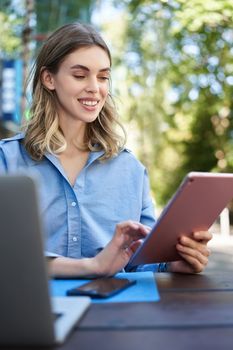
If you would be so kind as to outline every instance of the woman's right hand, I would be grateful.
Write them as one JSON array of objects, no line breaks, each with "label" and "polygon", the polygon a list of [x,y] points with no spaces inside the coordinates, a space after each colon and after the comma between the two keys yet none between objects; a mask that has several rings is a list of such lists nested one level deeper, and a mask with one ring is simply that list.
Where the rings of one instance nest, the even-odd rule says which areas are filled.
[{"label": "woman's right hand", "polygon": [[138,249],[142,242],[142,238],[143,240],[151,230],[151,228],[142,224],[138,222],[128,221],[117,224],[113,238],[101,252],[93,258],[93,266],[97,276],[111,276],[123,269],[126,266],[134,252]]},{"label": "woman's right hand", "polygon": [[127,265],[132,255],[141,244],[143,238],[145,238],[150,231],[152,229],[139,223],[131,221],[125,221],[116,225],[114,236],[104,249],[99,254],[94,257],[90,258],[77,259],[65,257],[60,257],[48,259],[48,269],[51,276],[68,277],[76,276],[77,277],[94,278],[102,276],[111,276],[120,271]]}]

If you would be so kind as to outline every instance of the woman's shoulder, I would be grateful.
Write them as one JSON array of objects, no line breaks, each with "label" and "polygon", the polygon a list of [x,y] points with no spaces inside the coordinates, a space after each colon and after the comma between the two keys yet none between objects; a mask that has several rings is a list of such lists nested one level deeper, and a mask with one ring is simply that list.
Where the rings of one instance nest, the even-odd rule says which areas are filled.
[{"label": "woman's shoulder", "polygon": [[3,157],[7,159],[10,158],[19,156],[22,152],[21,141],[23,140],[24,136],[25,135],[21,133],[8,138],[2,139],[0,141],[0,153],[1,157]]},{"label": "woman's shoulder", "polygon": [[[97,165],[91,168],[97,171],[104,176],[116,177],[120,179],[128,177],[126,178],[132,179],[132,177],[139,179],[144,178],[145,172],[145,167],[137,158],[132,151],[127,148],[122,148],[118,154],[111,158],[103,161],[98,161],[94,164]],[[89,165],[97,160],[102,156],[101,152],[93,153],[91,161],[90,160]]]},{"label": "woman's shoulder", "polygon": [[133,152],[133,151],[128,148],[123,148],[116,158],[116,160],[119,164],[119,166],[127,167],[132,168],[136,170],[140,170],[140,171],[144,172],[145,168],[145,167],[143,164],[137,157]]},{"label": "woman's shoulder", "polygon": [[24,134],[22,133],[20,133],[18,134],[8,138],[1,139],[0,141],[0,145],[2,148],[14,146],[18,145],[22,140],[23,138],[24,140]]}]

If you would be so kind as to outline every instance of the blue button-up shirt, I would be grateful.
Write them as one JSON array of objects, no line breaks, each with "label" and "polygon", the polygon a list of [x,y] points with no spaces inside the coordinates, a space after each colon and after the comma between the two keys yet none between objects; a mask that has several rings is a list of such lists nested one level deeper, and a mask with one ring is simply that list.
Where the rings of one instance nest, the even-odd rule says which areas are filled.
[{"label": "blue button-up shirt", "polygon": [[44,229],[46,249],[49,256],[58,255],[74,258],[93,257],[110,241],[113,236],[116,224],[125,220],[133,220],[152,227],[155,223],[154,208],[150,195],[148,177],[145,167],[136,159],[132,153],[125,149],[117,156],[104,162],[98,161],[103,152],[90,152],[88,160],[85,166],[79,174],[74,185],[71,185],[58,158],[48,152],[41,161],[34,161],[26,151],[22,141],[24,136],[21,134],[14,137],[0,141],[0,174],[11,173],[27,173],[37,178],[41,212],[41,217],[44,224]]}]

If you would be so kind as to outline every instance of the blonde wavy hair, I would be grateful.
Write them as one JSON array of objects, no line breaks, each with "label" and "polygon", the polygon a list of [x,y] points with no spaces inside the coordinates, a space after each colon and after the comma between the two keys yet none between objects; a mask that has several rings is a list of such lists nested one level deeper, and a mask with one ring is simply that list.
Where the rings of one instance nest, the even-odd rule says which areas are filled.
[{"label": "blonde wavy hair", "polygon": [[[33,159],[40,161],[46,152],[57,155],[66,149],[66,140],[60,127],[59,122],[56,105],[56,91],[49,91],[43,84],[41,80],[42,71],[46,69],[55,75],[58,71],[61,63],[63,62],[67,55],[82,47],[99,46],[106,52],[111,62],[111,54],[106,44],[99,34],[92,26],[86,24],[76,23],[72,23],[63,26],[54,32],[46,41],[42,47],[33,66],[30,76],[32,79],[32,103],[30,111],[31,118],[26,126],[24,142],[25,148]],[[84,142],[81,146],[82,150],[98,151],[103,150],[104,154],[100,159],[105,160],[113,157],[118,154],[125,144],[126,135],[123,127],[119,121],[114,101],[110,94],[109,94],[103,107],[96,120],[90,123],[87,123],[84,138]],[[118,130],[119,126],[122,131],[121,135]]]}]

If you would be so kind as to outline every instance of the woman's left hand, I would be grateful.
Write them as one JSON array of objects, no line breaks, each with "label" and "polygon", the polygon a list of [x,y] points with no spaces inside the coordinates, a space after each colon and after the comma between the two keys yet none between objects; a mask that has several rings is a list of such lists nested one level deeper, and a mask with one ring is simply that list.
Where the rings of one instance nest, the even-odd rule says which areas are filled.
[{"label": "woman's left hand", "polygon": [[203,271],[208,262],[208,258],[210,254],[210,250],[207,246],[207,243],[212,239],[212,234],[208,231],[200,231],[193,233],[192,237],[182,236],[179,241],[179,242],[176,246],[177,250],[179,254],[182,258],[182,260],[176,261],[171,262],[169,266],[169,271],[173,272],[186,273],[198,273]]}]

